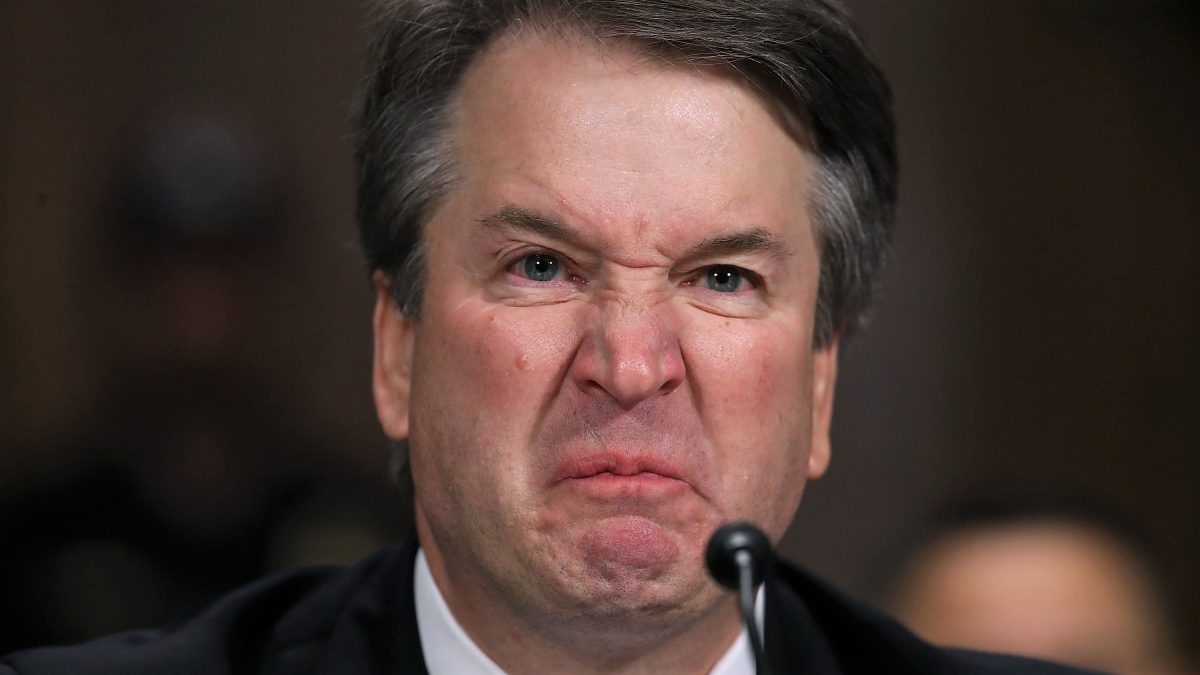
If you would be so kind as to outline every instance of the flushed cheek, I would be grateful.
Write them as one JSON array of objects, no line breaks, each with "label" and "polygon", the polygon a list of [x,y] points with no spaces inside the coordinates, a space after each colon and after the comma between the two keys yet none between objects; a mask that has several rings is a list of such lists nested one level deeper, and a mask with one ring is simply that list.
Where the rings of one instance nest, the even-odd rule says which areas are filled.
[{"label": "flushed cheek", "polygon": [[[728,515],[782,522],[788,504],[799,499],[810,444],[809,433],[811,414],[808,406],[811,377],[807,351],[802,346],[802,338],[785,332],[764,330],[730,336],[729,340],[710,339],[696,354],[690,372],[701,392],[702,418],[714,445],[721,486],[717,498],[725,508],[736,512]],[[756,514],[753,509],[767,509]]]},{"label": "flushed cheek", "polygon": [[750,331],[705,331],[691,341],[691,352],[696,357],[689,362],[690,375],[698,382],[706,407],[705,415],[732,416],[761,421],[767,415],[774,424],[785,410],[794,413],[801,410],[808,397],[803,386],[810,378],[807,352],[798,346],[800,337],[769,329]]}]

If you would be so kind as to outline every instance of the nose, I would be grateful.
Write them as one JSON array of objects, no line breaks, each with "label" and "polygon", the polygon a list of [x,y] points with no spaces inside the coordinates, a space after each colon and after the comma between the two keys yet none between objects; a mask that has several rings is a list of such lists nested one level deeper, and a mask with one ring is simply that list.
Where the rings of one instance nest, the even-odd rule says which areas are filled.
[{"label": "nose", "polygon": [[625,410],[630,410],[646,399],[671,393],[683,383],[686,369],[680,347],[680,317],[668,299],[632,304],[615,300],[607,300],[592,308],[583,340],[571,368],[571,376],[582,391],[593,396],[608,397]]}]

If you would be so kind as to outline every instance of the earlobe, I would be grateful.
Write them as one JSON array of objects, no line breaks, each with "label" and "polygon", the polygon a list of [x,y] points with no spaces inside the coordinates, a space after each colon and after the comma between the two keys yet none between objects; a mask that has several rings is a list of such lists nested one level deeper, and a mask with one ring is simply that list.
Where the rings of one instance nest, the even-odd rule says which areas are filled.
[{"label": "earlobe", "polygon": [[376,271],[373,278],[376,291],[376,303],[373,316],[374,344],[373,369],[373,393],[378,417],[387,436],[395,441],[407,438],[409,429],[409,404],[414,333],[412,321],[403,315],[393,299],[389,281],[381,271]]},{"label": "earlobe", "polygon": [[833,402],[837,371],[838,338],[836,335],[827,346],[815,352],[813,364],[812,421],[812,441],[808,464],[808,478],[813,479],[821,477],[828,468],[831,457],[830,431],[833,411]]}]

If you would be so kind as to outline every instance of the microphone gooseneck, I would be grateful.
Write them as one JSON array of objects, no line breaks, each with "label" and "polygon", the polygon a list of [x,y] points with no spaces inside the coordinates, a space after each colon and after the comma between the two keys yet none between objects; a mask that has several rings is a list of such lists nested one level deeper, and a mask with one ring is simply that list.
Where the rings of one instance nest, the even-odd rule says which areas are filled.
[{"label": "microphone gooseneck", "polygon": [[766,660],[763,643],[755,616],[756,587],[763,581],[772,556],[771,545],[764,533],[752,524],[744,521],[737,521],[723,525],[717,529],[709,540],[706,550],[706,566],[711,576],[721,585],[738,593],[741,612],[752,646],[758,675],[768,675],[770,671]]}]

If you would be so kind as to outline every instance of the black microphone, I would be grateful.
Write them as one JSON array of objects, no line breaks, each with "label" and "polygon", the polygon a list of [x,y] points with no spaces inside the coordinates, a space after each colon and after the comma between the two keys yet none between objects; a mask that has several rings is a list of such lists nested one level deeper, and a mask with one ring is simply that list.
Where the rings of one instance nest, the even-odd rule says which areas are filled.
[{"label": "black microphone", "polygon": [[764,533],[751,523],[744,521],[735,521],[721,526],[710,537],[706,550],[706,566],[711,576],[721,585],[738,593],[743,621],[746,626],[752,646],[758,675],[768,675],[770,671],[765,656],[764,647],[755,618],[755,606],[756,588],[764,579],[773,554],[769,540]]}]

